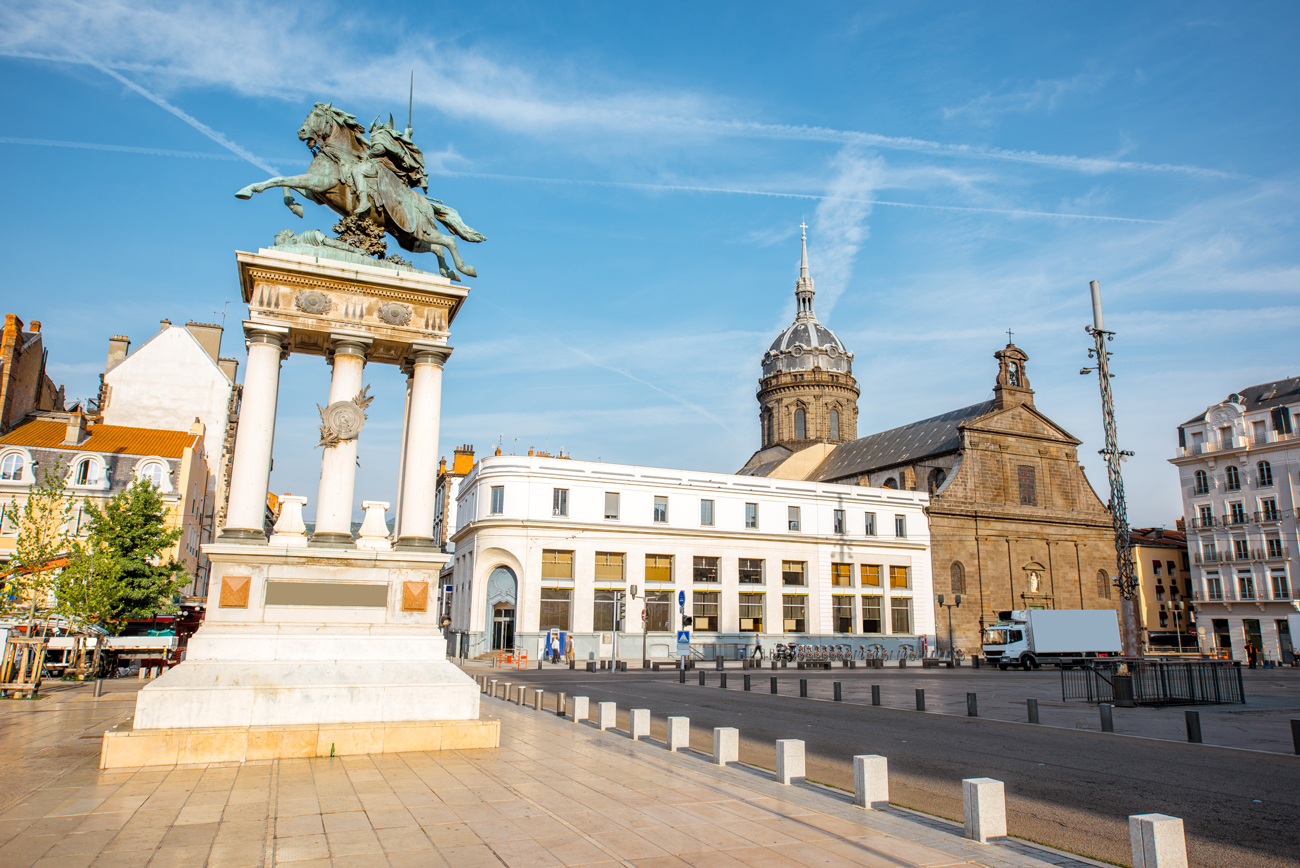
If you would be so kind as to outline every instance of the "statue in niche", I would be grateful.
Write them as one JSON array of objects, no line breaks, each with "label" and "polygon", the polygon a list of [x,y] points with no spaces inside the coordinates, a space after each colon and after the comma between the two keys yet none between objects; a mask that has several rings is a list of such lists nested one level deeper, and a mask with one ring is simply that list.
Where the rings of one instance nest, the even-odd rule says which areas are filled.
[{"label": "statue in niche", "polygon": [[[387,124],[371,123],[369,140],[364,129],[352,115],[325,103],[316,103],[297,133],[314,155],[306,174],[278,177],[246,186],[235,194],[243,200],[273,187],[285,188],[284,203],[300,218],[304,212],[291,193],[296,190],[312,201],[329,207],[343,217],[341,225],[372,224],[370,234],[389,234],[404,249],[415,253],[432,252],[437,257],[440,275],[459,283],[461,274],[476,278],[476,270],[461,259],[455,238],[476,244],[486,237],[465,224],[456,210],[427,195],[427,174],[423,155],[412,139],[410,126],[398,132],[391,118]],[[441,232],[439,224],[451,233]]]}]

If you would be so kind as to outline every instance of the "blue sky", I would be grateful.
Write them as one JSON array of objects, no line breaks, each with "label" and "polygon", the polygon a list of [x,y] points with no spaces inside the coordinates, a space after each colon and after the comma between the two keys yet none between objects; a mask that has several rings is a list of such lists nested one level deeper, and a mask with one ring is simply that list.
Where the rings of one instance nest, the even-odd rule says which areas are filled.
[{"label": "blue sky", "polygon": [[[1182,513],[1171,457],[1178,424],[1242,386],[1298,374],[1300,251],[1297,227],[1297,8],[1293,3],[891,4],[686,3],[218,4],[44,1],[0,8],[0,67],[7,174],[5,311],[44,321],[53,375],[74,397],[93,396],[113,332],[144,341],[162,319],[228,320],[225,352],[243,357],[234,251],[267,246],[278,229],[330,228],[334,213],[309,203],[301,221],[273,194],[237,202],[234,191],[270,172],[301,172],[309,155],[294,133],[315,100],[331,101],[364,119],[405,110],[413,70],[415,137],[430,159],[430,194],[450,203],[489,240],[461,248],[480,275],[451,333],[456,349],[445,374],[441,448],[564,449],[576,458],[724,471],[738,469],[758,444],[756,385],[761,353],[792,316],[800,221],[807,221],[818,313],[851,350],[861,391],[859,434],[871,433],[988,398],[1007,327],[1025,352],[1038,407],[1084,442],[1079,454],[1104,501],[1097,380],[1077,374],[1086,361],[1089,279],[1101,280],[1113,342],[1115,382],[1133,523],[1170,525]],[[316,407],[329,390],[323,361],[294,356],[285,366],[272,488],[316,497]],[[358,499],[393,499],[403,386],[394,368],[367,368],[377,398],[361,442]]]}]

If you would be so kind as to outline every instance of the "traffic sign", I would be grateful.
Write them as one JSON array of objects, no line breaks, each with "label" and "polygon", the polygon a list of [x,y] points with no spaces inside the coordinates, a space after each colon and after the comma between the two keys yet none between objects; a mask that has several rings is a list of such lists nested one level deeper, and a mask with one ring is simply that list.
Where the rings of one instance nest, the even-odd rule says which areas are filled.
[{"label": "traffic sign", "polygon": [[689,644],[690,640],[690,631],[685,630],[677,631],[677,642],[680,644]]},{"label": "traffic sign", "polygon": [[678,600],[679,607],[684,606],[685,602],[685,591],[679,591]]}]

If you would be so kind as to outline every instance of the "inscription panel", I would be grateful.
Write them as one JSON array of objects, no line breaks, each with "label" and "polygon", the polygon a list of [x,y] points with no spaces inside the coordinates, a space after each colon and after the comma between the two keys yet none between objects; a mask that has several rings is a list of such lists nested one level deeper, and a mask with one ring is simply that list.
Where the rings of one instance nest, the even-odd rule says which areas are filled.
[{"label": "inscription panel", "polygon": [[388,584],[325,582],[268,581],[266,585],[265,606],[301,606],[367,608],[386,608],[388,601]]}]

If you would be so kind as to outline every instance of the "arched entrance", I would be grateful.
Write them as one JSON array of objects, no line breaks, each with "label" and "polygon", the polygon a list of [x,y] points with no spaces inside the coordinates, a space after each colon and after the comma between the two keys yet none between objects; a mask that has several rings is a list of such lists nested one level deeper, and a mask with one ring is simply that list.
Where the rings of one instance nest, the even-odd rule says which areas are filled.
[{"label": "arched entrance", "polygon": [[491,636],[491,648],[495,650],[513,648],[515,643],[515,630],[517,579],[513,570],[505,566],[498,566],[490,574],[487,585],[487,629]]}]

